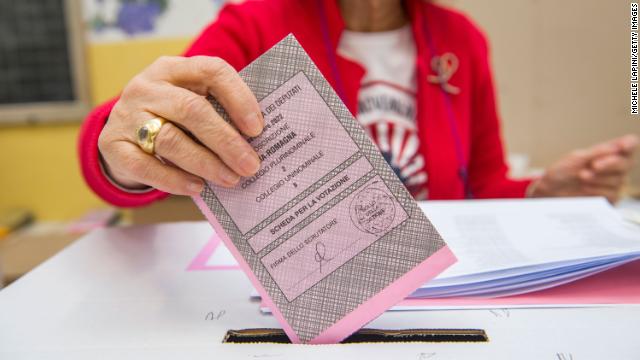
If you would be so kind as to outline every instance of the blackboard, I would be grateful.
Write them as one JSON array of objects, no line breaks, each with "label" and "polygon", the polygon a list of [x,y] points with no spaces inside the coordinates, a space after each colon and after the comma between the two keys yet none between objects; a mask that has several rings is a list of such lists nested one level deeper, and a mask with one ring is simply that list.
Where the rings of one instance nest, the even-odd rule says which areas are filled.
[{"label": "blackboard", "polygon": [[75,15],[79,15],[79,6],[76,0],[0,0],[0,122],[51,120],[55,117],[65,118],[78,118],[78,106],[87,97],[84,90],[84,84],[79,82],[79,65],[82,69],[85,61],[77,56],[82,54],[79,47],[82,37],[78,19],[71,19]]}]

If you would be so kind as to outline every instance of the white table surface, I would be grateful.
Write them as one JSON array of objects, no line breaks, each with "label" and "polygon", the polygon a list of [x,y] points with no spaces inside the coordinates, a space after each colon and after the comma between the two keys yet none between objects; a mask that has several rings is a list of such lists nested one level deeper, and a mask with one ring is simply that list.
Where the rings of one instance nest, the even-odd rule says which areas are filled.
[{"label": "white table surface", "polygon": [[222,344],[221,340],[228,329],[279,327],[273,317],[260,314],[257,303],[249,301],[251,285],[241,271],[184,271],[207,241],[212,231],[206,222],[167,224],[143,227],[100,230],[80,240],[0,292],[0,359],[173,359],[177,358],[238,359],[423,359],[640,359],[640,307],[632,306],[568,309],[514,309],[401,312],[386,313],[367,326],[374,328],[483,328],[491,339],[489,343],[454,343],[360,344],[342,345]]}]

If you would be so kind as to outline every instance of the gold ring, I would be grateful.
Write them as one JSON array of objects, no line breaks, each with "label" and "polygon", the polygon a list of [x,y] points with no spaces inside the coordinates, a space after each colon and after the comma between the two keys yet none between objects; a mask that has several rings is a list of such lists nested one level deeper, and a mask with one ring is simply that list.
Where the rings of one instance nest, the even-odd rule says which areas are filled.
[{"label": "gold ring", "polygon": [[154,145],[155,139],[162,127],[167,121],[163,118],[157,117],[146,121],[137,129],[136,133],[136,137],[138,144],[142,150],[149,154],[153,155],[155,151],[154,150]]}]

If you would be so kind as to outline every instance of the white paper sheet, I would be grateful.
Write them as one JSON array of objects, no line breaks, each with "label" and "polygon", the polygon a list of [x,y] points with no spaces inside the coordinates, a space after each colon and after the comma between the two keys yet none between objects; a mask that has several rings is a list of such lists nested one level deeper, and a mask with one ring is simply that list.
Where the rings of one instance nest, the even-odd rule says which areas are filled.
[{"label": "white paper sheet", "polygon": [[436,278],[441,279],[544,264],[640,252],[640,227],[624,221],[604,198],[565,198],[560,199],[498,200],[480,200],[460,202],[442,201],[421,202],[420,206],[441,234],[448,239],[450,246],[459,258],[459,262]]}]

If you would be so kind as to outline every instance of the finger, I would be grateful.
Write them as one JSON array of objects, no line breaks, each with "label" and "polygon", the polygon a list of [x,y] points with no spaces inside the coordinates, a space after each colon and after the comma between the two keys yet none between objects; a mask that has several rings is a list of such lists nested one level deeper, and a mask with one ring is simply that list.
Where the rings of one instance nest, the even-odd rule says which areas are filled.
[{"label": "finger", "polygon": [[195,56],[188,58],[171,58],[167,61],[172,62],[168,69],[166,80],[172,84],[185,88],[204,96],[211,95],[222,105],[229,115],[232,121],[242,133],[253,137],[259,135],[262,131],[264,123],[258,102],[253,94],[234,68],[221,58],[205,56]]},{"label": "finger", "polygon": [[612,140],[605,142],[594,145],[587,149],[585,155],[587,157],[590,159],[595,159],[601,157],[618,154],[619,150],[619,147],[616,142],[616,140]]},{"label": "finger", "polygon": [[214,154],[204,147],[198,144],[178,128],[170,123],[165,123],[161,128],[155,140],[155,153],[186,171],[201,177],[219,185],[229,187],[234,186],[240,180],[240,176],[228,167]]},{"label": "finger", "polygon": [[629,157],[620,155],[610,155],[598,158],[592,161],[591,165],[591,169],[597,174],[626,174],[630,169],[632,165],[632,161]]},{"label": "finger", "polygon": [[188,173],[180,169],[164,164],[157,158],[142,151],[138,146],[127,141],[120,141],[118,155],[120,158],[119,164],[123,164],[120,171],[127,174],[128,178],[143,184],[148,185],[165,192],[180,195],[194,196],[200,194],[204,185],[203,180],[196,176]]},{"label": "finger", "polygon": [[174,86],[166,85],[155,88],[155,96],[147,98],[148,102],[146,107],[147,111],[161,116],[177,123],[188,130],[197,137],[199,141],[216,154],[228,167],[241,176],[250,176],[256,173],[260,166],[260,161],[254,150],[232,125],[224,121],[205,98],[186,89]]},{"label": "finger", "polygon": [[637,135],[633,134],[628,134],[623,136],[618,139],[618,144],[622,153],[626,155],[631,155],[640,145],[640,139]]},{"label": "finger", "polygon": [[588,185],[601,187],[618,188],[622,186],[626,177],[618,174],[608,175],[597,175],[592,172],[588,170],[582,170],[579,174],[580,179],[582,180],[583,184]]}]

